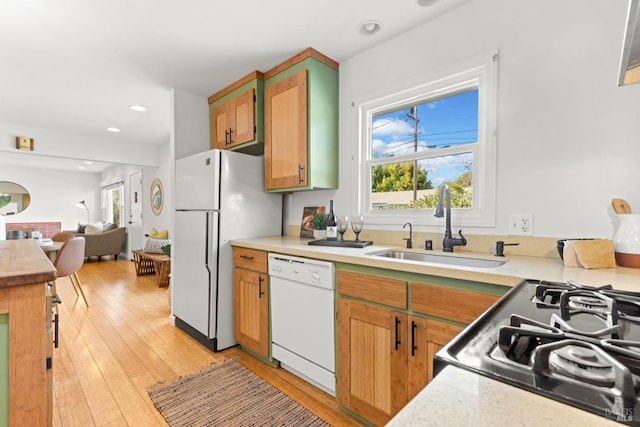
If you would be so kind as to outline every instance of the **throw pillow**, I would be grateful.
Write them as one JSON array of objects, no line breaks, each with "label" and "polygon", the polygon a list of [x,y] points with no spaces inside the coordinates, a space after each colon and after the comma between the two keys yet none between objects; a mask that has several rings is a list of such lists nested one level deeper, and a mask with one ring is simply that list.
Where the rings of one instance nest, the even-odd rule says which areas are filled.
[{"label": "throw pillow", "polygon": [[103,232],[108,232],[106,231],[114,230],[118,228],[118,225],[116,224],[108,223],[104,225]]},{"label": "throw pillow", "polygon": [[162,254],[164,253],[162,249],[165,246],[171,244],[170,240],[166,239],[162,239],[148,238],[143,251],[146,253],[151,253]]},{"label": "throw pillow", "polygon": [[86,234],[101,234],[103,231],[101,224],[100,225],[96,224],[87,224],[87,225],[84,232]]},{"label": "throw pillow", "polygon": [[163,253],[170,257],[171,255],[171,244],[167,244],[161,248]]},{"label": "throw pillow", "polygon": [[83,234],[85,231],[87,224],[80,224],[79,222],[78,227],[76,233],[81,234]]},{"label": "throw pillow", "polygon": [[166,230],[158,231],[154,228],[153,227],[149,234],[150,239],[151,238],[162,239],[168,239],[168,230]]}]

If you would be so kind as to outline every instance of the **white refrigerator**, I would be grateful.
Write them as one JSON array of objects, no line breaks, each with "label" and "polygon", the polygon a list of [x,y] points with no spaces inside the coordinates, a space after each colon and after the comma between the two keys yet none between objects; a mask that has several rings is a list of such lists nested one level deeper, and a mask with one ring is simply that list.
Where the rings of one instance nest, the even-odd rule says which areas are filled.
[{"label": "white refrigerator", "polygon": [[282,235],[282,195],[264,192],[264,158],[223,150],[212,150],[176,160],[175,177],[175,227],[172,245],[172,309],[178,327],[215,352],[235,345],[233,329],[233,254],[229,241],[235,239]]}]

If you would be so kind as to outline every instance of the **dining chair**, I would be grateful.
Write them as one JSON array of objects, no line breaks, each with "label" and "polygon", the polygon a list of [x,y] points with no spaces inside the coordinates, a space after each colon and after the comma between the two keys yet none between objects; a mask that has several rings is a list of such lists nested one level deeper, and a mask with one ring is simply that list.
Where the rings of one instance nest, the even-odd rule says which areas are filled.
[{"label": "dining chair", "polygon": [[57,242],[65,242],[69,240],[70,239],[75,237],[75,234],[71,232],[61,232],[54,234],[51,238],[52,241]]},{"label": "dining chair", "polygon": [[[57,271],[57,278],[68,276],[77,295],[78,295],[78,289],[87,306],[89,306],[84,293],[77,273],[83,264],[84,262],[85,241],[84,237],[73,237],[64,243],[58,253],[55,260],[54,265]],[[57,293],[55,289],[53,293]]]}]

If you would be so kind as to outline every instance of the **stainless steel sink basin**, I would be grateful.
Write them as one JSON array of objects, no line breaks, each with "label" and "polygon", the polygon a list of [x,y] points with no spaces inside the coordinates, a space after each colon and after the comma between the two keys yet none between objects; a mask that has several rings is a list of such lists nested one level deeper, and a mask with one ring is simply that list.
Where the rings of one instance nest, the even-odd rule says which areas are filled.
[{"label": "stainless steel sink basin", "polygon": [[507,259],[489,259],[454,256],[399,250],[393,250],[391,249],[368,253],[367,255],[389,258],[429,263],[482,268],[493,268],[498,267],[506,263]]}]

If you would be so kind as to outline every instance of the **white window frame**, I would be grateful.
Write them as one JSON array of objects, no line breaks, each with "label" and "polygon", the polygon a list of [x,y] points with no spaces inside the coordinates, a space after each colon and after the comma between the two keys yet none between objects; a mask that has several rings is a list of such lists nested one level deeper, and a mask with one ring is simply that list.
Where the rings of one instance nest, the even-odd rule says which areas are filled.
[{"label": "white window frame", "polygon": [[[426,102],[472,89],[478,88],[478,143],[439,149],[436,155],[441,156],[462,153],[473,152],[473,207],[469,209],[453,209],[453,215],[456,226],[484,227],[495,227],[496,219],[496,130],[498,50],[486,55],[447,68],[423,78],[417,83],[397,86],[388,94],[375,99],[359,103],[358,108],[359,133],[358,135],[359,147],[357,195],[359,212],[368,224],[393,225],[408,221],[416,225],[442,225],[442,219],[433,217],[434,209],[371,209],[371,168],[373,164],[388,163],[390,159],[373,159],[371,155],[371,146],[373,138],[372,122],[375,115],[384,112]],[[411,153],[394,157],[393,161],[401,162],[414,159],[416,154]],[[425,155],[417,152],[417,156]]]},{"label": "white window frame", "polygon": [[120,227],[124,225],[124,181],[119,181],[112,184],[101,186],[101,204],[103,221],[113,217],[112,199],[108,196],[110,191],[115,189],[119,190],[120,207],[119,212],[119,218],[120,220],[117,226]]}]

